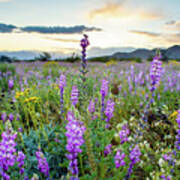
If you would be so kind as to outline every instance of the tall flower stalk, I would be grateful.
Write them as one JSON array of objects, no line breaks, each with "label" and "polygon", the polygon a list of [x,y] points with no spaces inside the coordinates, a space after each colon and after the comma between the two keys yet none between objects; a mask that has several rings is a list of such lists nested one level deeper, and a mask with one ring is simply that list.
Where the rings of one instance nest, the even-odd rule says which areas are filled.
[{"label": "tall flower stalk", "polygon": [[115,160],[115,167],[118,168],[125,165],[125,163],[124,158],[126,157],[125,153],[123,153],[119,150],[118,150],[114,158]]},{"label": "tall flower stalk", "polygon": [[88,108],[89,113],[92,113],[92,115],[95,111],[95,102],[91,99],[89,103]]},{"label": "tall flower stalk", "polygon": [[[139,121],[139,125],[142,130],[147,126],[148,116],[149,109],[151,105],[154,101],[155,93],[155,91],[160,82],[162,74],[162,64],[160,51],[157,51],[155,56],[151,64],[150,70],[150,74],[149,74],[151,82],[150,91],[151,92],[150,95],[148,93],[146,97],[147,104],[146,104],[142,114],[142,118],[143,122]],[[141,131],[141,130],[136,129],[136,135],[134,136],[141,136],[144,134]],[[145,124],[145,125],[143,124],[144,122]],[[138,139],[137,137],[136,139]]]},{"label": "tall flower stalk", "polygon": [[87,63],[86,54],[86,50],[90,43],[89,42],[88,37],[85,33],[84,35],[84,38],[80,41],[80,45],[82,48],[82,52],[81,50],[82,54],[81,68],[82,78],[83,84],[83,88],[86,88],[85,84],[86,78],[87,77],[85,77],[88,71],[87,70]]},{"label": "tall flower stalk", "polygon": [[120,143],[122,144],[128,141],[128,137],[130,133],[130,131],[127,124],[126,124],[122,126],[122,130],[119,131]]},{"label": "tall flower stalk", "polygon": [[110,126],[109,122],[110,120],[113,116],[114,108],[115,104],[112,100],[108,100],[107,103],[106,108],[104,114],[105,112],[106,117],[107,117],[105,121],[106,121],[107,125],[106,123],[106,128],[109,128]]},{"label": "tall flower stalk", "polygon": [[36,157],[38,161],[38,167],[39,171],[47,177],[49,177],[49,168],[46,158],[45,159],[43,152],[42,154],[41,150],[38,150],[36,153]]},{"label": "tall flower stalk", "polygon": [[23,168],[24,164],[24,161],[26,156],[25,155],[22,151],[18,151],[18,155],[16,161],[17,159],[18,165],[18,167],[21,169],[19,171],[21,175],[24,173],[24,166]]},{"label": "tall flower stalk", "polygon": [[8,87],[10,90],[14,87],[14,83],[13,79],[9,79],[8,83]]},{"label": "tall flower stalk", "polygon": [[75,86],[72,86],[71,97],[71,101],[73,106],[76,106],[77,102],[78,104],[78,100],[79,92],[77,86],[73,85]]},{"label": "tall flower stalk", "polygon": [[138,145],[134,145],[136,146],[131,150],[129,157],[131,162],[130,162],[127,175],[126,174],[125,180],[129,180],[133,169],[134,165],[140,161],[140,159],[141,153]]},{"label": "tall flower stalk", "polygon": [[178,128],[176,137],[175,146],[178,151],[180,151],[180,111],[179,109],[178,114],[176,121],[178,125]]},{"label": "tall flower stalk", "polygon": [[84,140],[83,136],[86,129],[83,123],[84,122],[78,121],[76,120],[73,113],[69,112],[67,114],[67,118],[68,122],[66,126],[66,131],[67,143],[66,148],[68,152],[67,157],[70,160],[69,165],[69,171],[70,171],[72,175],[71,179],[75,179],[78,180],[78,173],[79,175],[78,166],[78,160],[77,158],[79,153],[83,152],[82,151],[80,147],[84,144]]},{"label": "tall flower stalk", "polygon": [[64,110],[64,101],[63,97],[64,93],[64,88],[66,85],[66,76],[62,74],[61,74],[59,82],[60,94],[60,100],[61,110],[61,114],[63,114]]},{"label": "tall flower stalk", "polygon": [[11,128],[10,122],[7,122],[6,127],[6,131],[1,134],[2,138],[1,142],[0,143],[0,163],[1,173],[0,171],[2,178],[3,176],[3,180],[10,180],[10,176],[7,173],[9,167],[15,166],[14,165],[16,161],[16,148],[15,150],[16,144],[15,140],[17,136],[17,133],[13,131],[12,126]]},{"label": "tall flower stalk", "polygon": [[85,100],[87,92],[86,89],[86,75],[88,71],[87,68],[87,62],[86,55],[87,47],[88,47],[90,43],[89,42],[88,37],[85,33],[84,36],[82,40],[80,41],[80,45],[82,49],[81,54],[82,52],[81,63],[80,72],[81,88],[82,86],[80,93],[80,106],[81,108],[82,104]]},{"label": "tall flower stalk", "polygon": [[101,97],[101,120],[104,120],[104,116],[105,106],[105,98],[108,93],[108,86],[109,82],[107,80],[103,79],[102,82],[100,91]]},{"label": "tall flower stalk", "polygon": [[151,85],[151,89],[150,89],[152,93],[153,93],[160,81],[162,74],[162,61],[160,61],[161,57],[160,53],[157,52],[156,56],[154,57],[151,65],[150,71]]}]

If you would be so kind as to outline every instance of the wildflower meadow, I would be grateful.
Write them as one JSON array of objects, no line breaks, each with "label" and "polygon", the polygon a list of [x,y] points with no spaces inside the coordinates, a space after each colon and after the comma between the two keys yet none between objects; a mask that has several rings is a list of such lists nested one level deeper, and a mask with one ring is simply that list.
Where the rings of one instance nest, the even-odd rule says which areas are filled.
[{"label": "wildflower meadow", "polygon": [[88,35],[84,35],[80,43],[79,49],[81,49],[82,57],[80,62],[71,63],[52,61],[44,62],[36,61],[34,62],[2,63],[0,65],[0,175],[2,180],[123,180],[180,180],[180,62],[170,61],[165,63],[161,61],[161,52],[158,51],[151,62],[116,62],[110,59],[107,63],[93,62],[87,59],[89,43]]}]

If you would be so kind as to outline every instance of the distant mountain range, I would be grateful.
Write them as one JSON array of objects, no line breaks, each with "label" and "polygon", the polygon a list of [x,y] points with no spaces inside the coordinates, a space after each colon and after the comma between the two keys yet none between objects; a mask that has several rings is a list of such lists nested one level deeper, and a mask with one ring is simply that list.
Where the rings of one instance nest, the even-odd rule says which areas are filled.
[{"label": "distant mountain range", "polygon": [[[106,48],[94,47],[90,47],[92,48],[88,49],[88,57],[103,56],[107,56],[116,52],[131,52],[137,48],[129,47],[110,47]],[[26,60],[33,59],[39,56],[42,52],[40,51],[33,51],[23,50],[21,51],[0,51],[0,56],[5,55],[3,56],[7,56],[11,58],[15,58],[21,60]],[[71,54],[65,54],[62,52],[56,51],[58,52],[48,52],[51,54],[52,58],[52,59],[65,58],[72,56],[72,52]],[[75,50],[75,54],[79,54],[80,56],[80,50]]]},{"label": "distant mountain range", "polygon": [[[35,58],[40,56],[39,55],[43,52],[39,51],[30,51],[26,50],[24,51],[2,51],[0,52],[0,56],[7,56],[14,59],[23,60],[30,60]],[[68,56],[62,53],[55,52],[51,52],[52,59],[60,58],[64,58]]]},{"label": "distant mountain range", "polygon": [[[116,59],[123,59],[140,58],[143,60],[145,60],[155,55],[157,49],[151,49],[153,50],[147,49],[136,49],[132,47],[128,47],[106,48],[93,47],[88,50],[88,56],[90,59],[94,57],[104,57],[107,59],[113,58]],[[26,60],[33,59],[39,56],[42,52],[38,51],[1,51],[0,54],[0,56],[4,55],[9,57],[21,60]],[[167,59],[180,59],[180,45],[175,45],[166,49],[159,49],[161,50],[161,54]],[[66,55],[68,54],[64,54],[61,52],[50,52],[52,59],[61,58],[65,58],[69,56],[72,56],[72,54]],[[80,51],[78,51],[77,54],[80,54]]]},{"label": "distant mountain range", "polygon": [[[140,59],[145,60],[155,55],[157,49],[147,50],[149,49],[137,49],[133,51],[128,53],[123,52],[119,52],[112,54],[114,55],[109,56],[109,58],[122,59],[138,58],[142,58]],[[168,59],[180,59],[180,45],[175,45],[166,49],[160,49],[161,51],[162,56]]]}]

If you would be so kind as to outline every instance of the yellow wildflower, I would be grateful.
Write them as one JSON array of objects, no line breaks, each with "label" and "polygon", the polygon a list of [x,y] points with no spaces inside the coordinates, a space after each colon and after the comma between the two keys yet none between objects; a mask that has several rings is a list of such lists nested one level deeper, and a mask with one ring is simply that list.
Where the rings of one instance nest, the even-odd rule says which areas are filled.
[{"label": "yellow wildflower", "polygon": [[24,92],[16,92],[15,97],[17,99],[22,96],[24,96]]},{"label": "yellow wildflower", "polygon": [[178,113],[178,111],[175,111],[168,117],[171,118],[177,117]]},{"label": "yellow wildflower", "polygon": [[117,65],[117,62],[116,61],[112,59],[113,60],[111,60],[107,62],[106,61],[106,66]]},{"label": "yellow wildflower", "polygon": [[27,98],[23,101],[26,103],[27,102],[33,102],[37,103],[39,100],[39,98],[37,97],[29,97],[31,98]]}]

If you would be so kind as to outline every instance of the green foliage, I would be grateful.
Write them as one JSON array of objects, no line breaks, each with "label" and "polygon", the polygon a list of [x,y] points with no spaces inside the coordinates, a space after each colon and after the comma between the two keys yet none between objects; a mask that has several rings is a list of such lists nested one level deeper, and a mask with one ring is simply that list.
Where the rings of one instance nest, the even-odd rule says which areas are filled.
[{"label": "green foliage", "polygon": [[0,92],[2,88],[3,91],[7,91],[8,89],[8,81],[10,78],[11,76],[11,79],[16,75],[17,79],[18,78],[18,74],[17,76],[16,74],[16,70],[14,65],[5,63],[1,63],[0,66]]},{"label": "green foliage", "polygon": [[14,65],[5,63],[1,63],[0,66],[0,72],[3,73],[11,72],[13,77],[15,74],[15,72],[16,70]]},{"label": "green foliage", "polygon": [[[74,112],[76,119],[83,121],[86,127],[86,132],[84,136],[86,142],[81,146],[82,152],[78,156],[79,180],[87,180],[85,179],[93,180],[116,180],[122,179],[126,176],[130,161],[128,156],[135,139],[134,135],[137,129],[143,133],[142,137],[137,139],[142,154],[141,161],[134,166],[131,178],[135,180],[159,178],[162,173],[162,169],[169,174],[171,169],[165,161],[160,166],[159,161],[162,157],[162,155],[174,149],[174,144],[177,127],[176,118],[180,103],[180,95],[177,87],[167,88],[167,78],[174,74],[173,78],[178,78],[178,73],[177,63],[165,64],[165,68],[170,70],[164,74],[163,80],[158,86],[154,95],[155,102],[150,105],[147,115],[148,119],[143,130],[139,128],[139,122],[143,123],[142,116],[148,101],[147,96],[152,97],[149,88],[149,79],[147,78],[149,71],[149,64],[138,64],[133,61],[142,62],[138,59],[131,59],[134,63],[116,63],[115,65],[97,64],[93,63],[89,65],[89,70],[84,89],[80,80],[79,67],[70,63],[63,66],[59,62],[49,61],[33,68],[31,64],[24,65],[24,75],[20,78],[22,84],[19,83],[19,79],[15,72],[15,67],[8,64],[3,64],[0,71],[6,73],[11,70],[12,75],[5,78],[6,81],[13,76],[15,83],[14,92],[10,92],[6,89],[3,96],[0,97],[0,116],[5,111],[8,116],[11,112],[15,117],[11,124],[16,132],[21,127],[24,132],[18,133],[17,144],[17,150],[21,150],[26,154],[25,167],[25,174],[31,179],[34,173],[38,175],[40,180],[46,178],[38,171],[37,164],[37,160],[34,153],[40,148],[47,159],[50,169],[50,178],[56,180],[69,178],[70,174],[68,171],[69,160],[65,157],[67,153],[66,148],[67,140],[65,135],[67,122],[66,115],[68,111]],[[106,122],[101,119],[101,93],[100,95],[101,81],[104,77],[109,80],[109,92],[105,99],[105,103],[110,99],[115,102],[115,109],[112,117],[110,121],[110,128],[106,130],[105,126]],[[64,114],[60,112],[60,100],[59,75],[63,72],[66,76],[66,85],[64,89]],[[114,159],[117,150],[120,150],[126,154],[125,161],[126,165],[117,169],[115,168]],[[130,131],[129,141],[123,144],[120,143],[119,132],[124,124],[128,124]],[[77,85],[79,92],[79,101],[76,107],[72,106],[71,99],[71,91],[73,85]],[[19,175],[17,164],[8,171],[13,180],[24,179]],[[96,111],[92,114],[87,111],[89,102],[92,98],[95,102],[95,107]],[[112,152],[105,157],[104,150],[108,144],[112,144]],[[174,167],[174,178],[179,177],[179,166]],[[137,82],[140,72],[143,72],[142,78],[143,82]],[[0,120],[0,132],[4,131],[4,124]],[[135,77],[134,80],[131,70],[133,64]],[[177,160],[179,163],[180,154],[177,153]],[[19,116],[19,121],[15,119]],[[26,78],[27,82],[24,83]]]},{"label": "green foliage", "polygon": [[75,55],[72,56],[67,58],[61,61],[71,63],[80,62],[80,60],[81,60],[79,56],[73,56]]}]

